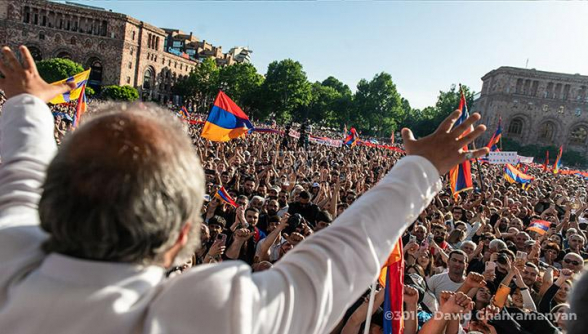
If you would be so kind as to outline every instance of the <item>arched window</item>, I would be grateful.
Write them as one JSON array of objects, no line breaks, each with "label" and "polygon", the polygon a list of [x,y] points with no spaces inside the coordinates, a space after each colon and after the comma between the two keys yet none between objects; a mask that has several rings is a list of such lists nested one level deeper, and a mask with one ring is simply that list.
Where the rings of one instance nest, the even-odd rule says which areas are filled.
[{"label": "arched window", "polygon": [[71,60],[72,58],[72,56],[67,52],[63,51],[57,54],[57,58],[67,59]]},{"label": "arched window", "polygon": [[583,145],[585,144],[588,137],[588,131],[586,127],[584,126],[580,126],[578,127],[577,127],[573,130],[572,131],[570,135],[570,144],[575,145]]},{"label": "arched window", "polygon": [[70,41],[71,46],[72,45],[76,45],[76,38],[74,37],[72,37]]},{"label": "arched window", "polygon": [[546,122],[541,125],[539,133],[539,138],[542,142],[543,141],[550,143],[553,142],[554,137],[555,133],[555,126],[554,124],[550,122]]},{"label": "arched window", "polygon": [[518,118],[515,118],[510,122],[508,130],[508,133],[512,135],[522,135],[523,123],[522,119]]},{"label": "arched window", "polygon": [[143,89],[149,90],[151,89],[153,84],[154,74],[152,68],[150,68],[150,67],[146,69],[144,73],[143,84]]},{"label": "arched window", "polygon": [[28,46],[29,52],[30,50],[31,55],[35,61],[40,61],[43,59],[42,54],[39,48],[32,46]]}]

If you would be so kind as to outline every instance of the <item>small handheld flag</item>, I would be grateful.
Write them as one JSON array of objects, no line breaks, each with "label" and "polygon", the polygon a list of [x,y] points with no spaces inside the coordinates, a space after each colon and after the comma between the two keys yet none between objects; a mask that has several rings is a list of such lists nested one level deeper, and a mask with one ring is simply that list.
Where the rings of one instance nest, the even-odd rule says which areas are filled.
[{"label": "small handheld flag", "polygon": [[184,119],[189,119],[189,114],[185,106],[182,106],[180,110],[180,116]]},{"label": "small handheld flag", "polygon": [[345,140],[344,139],[344,144],[349,146],[354,147],[357,143],[358,137],[356,129],[353,126],[348,132],[348,134]]},{"label": "small handheld flag", "polygon": [[78,99],[77,107],[76,108],[76,112],[74,120],[73,127],[77,127],[81,118],[82,114],[86,112],[87,108],[87,104],[85,92],[86,85],[84,85],[83,84],[81,93]]},{"label": "small handheld flag", "polygon": [[402,317],[394,316],[389,316],[403,313],[404,278],[404,265],[402,240],[399,238],[385,265],[382,269],[379,278],[380,285],[385,286],[385,294],[383,306],[384,310],[384,333],[388,334],[392,333],[396,334],[403,333],[404,325]]},{"label": "small handheld flag", "polygon": [[220,141],[222,142],[237,138],[247,133],[253,126],[248,117],[224,92],[220,91],[209,114],[202,131],[201,136],[212,141]]},{"label": "small handheld flag", "polygon": [[546,156],[544,164],[543,171],[546,172],[548,168],[549,162],[549,150],[546,151]]},{"label": "small handheld flag", "polygon": [[536,232],[542,235],[546,234],[549,230],[551,224],[549,221],[541,220],[540,220],[536,219],[538,220],[533,220],[527,230],[528,231]]},{"label": "small handheld flag", "polygon": [[217,198],[226,203],[236,208],[238,206],[237,204],[231,197],[225,189],[225,188],[221,186],[215,195],[215,198]]},{"label": "small handheld flag", "polygon": [[533,177],[523,173],[510,164],[506,164],[504,170],[504,177],[508,182],[513,183],[518,183],[523,185],[523,188],[526,184],[528,186],[534,179]]}]

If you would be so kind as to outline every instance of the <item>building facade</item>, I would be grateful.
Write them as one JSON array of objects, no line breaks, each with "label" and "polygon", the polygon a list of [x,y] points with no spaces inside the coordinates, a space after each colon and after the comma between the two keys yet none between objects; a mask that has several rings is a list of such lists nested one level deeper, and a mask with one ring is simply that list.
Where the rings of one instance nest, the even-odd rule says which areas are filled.
[{"label": "building facade", "polygon": [[533,69],[526,69],[510,67],[501,67],[488,73],[482,77],[483,84],[480,96],[475,101],[472,110],[481,113],[483,123],[488,126],[488,130],[478,143],[485,145],[493,134],[498,124],[499,118],[502,118],[503,138],[508,138],[525,145],[557,146],[564,145],[566,148],[588,154],[588,76],[540,71]]},{"label": "building facade", "polygon": [[[89,85],[98,90],[104,85],[129,85],[137,88],[142,99],[164,103],[178,97],[173,97],[173,85],[180,79],[188,75],[199,63],[199,57],[188,57],[168,52],[167,45],[171,30],[167,31],[125,15],[90,6],[57,3],[43,0],[2,0],[0,4],[0,43],[14,48],[20,45],[27,45],[36,61],[56,57],[70,59],[92,69]],[[220,53],[218,62],[222,64],[227,63],[227,55]]]}]

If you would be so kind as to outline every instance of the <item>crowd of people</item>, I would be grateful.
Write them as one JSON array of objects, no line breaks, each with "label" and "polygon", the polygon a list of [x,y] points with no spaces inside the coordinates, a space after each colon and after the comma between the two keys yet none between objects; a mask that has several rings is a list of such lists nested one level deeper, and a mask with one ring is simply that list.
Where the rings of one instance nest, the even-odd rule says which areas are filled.
[{"label": "crowd of people", "polygon": [[[447,327],[446,333],[470,332],[493,333],[566,333],[567,321],[573,320],[568,301],[568,295],[588,258],[586,248],[588,217],[586,182],[580,178],[553,174],[531,167],[528,173],[536,178],[528,189],[504,180],[502,165],[473,165],[474,189],[455,196],[450,191],[448,179],[444,178],[444,188],[431,204],[403,234],[405,281],[405,310],[414,310],[414,324],[405,312],[405,334],[418,333],[426,323],[432,321],[450,295],[460,293],[466,301],[471,301],[469,312]],[[400,152],[363,146],[352,147],[332,147],[320,145],[302,145],[298,139],[276,134],[254,134],[226,143],[210,142],[200,137],[201,124],[185,122],[185,128],[205,169],[207,200],[202,209],[201,247],[187,264],[169,269],[170,279],[193,266],[232,260],[245,261],[256,271],[268,270],[288,252],[308,237],[330,226],[342,212],[380,180],[402,156]],[[333,333],[361,333],[367,317],[367,292],[350,308]],[[76,106],[53,106],[55,117],[55,137],[58,144],[71,128],[71,121],[64,118],[62,113],[72,113]],[[383,289],[379,287],[370,324],[373,334],[383,329]],[[552,222],[550,228],[545,234],[526,230],[535,219]],[[222,187],[235,202],[236,207],[216,195]],[[321,131],[320,135],[334,138],[343,137],[339,132]],[[489,312],[506,315],[495,320],[487,316]],[[201,120],[205,115],[192,114],[189,120]]]},{"label": "crowd of people", "polygon": [[[584,268],[584,260],[588,258],[586,250],[586,229],[588,225],[588,209],[585,180],[574,176],[552,174],[531,166],[528,173],[536,178],[528,189],[506,182],[501,165],[473,165],[474,189],[452,196],[448,179],[444,178],[444,188],[431,204],[403,234],[405,281],[405,310],[415,310],[414,324],[405,318],[405,333],[417,333],[442,307],[449,294],[464,293],[471,302],[471,310],[452,326],[448,326],[446,333],[471,332],[494,333],[566,333],[567,321],[573,320],[567,296]],[[202,209],[202,247],[187,265],[170,270],[171,277],[193,265],[240,259],[251,265],[254,271],[268,270],[288,252],[306,238],[330,226],[337,217],[380,180],[403,155],[395,151],[362,146],[337,148],[319,145],[302,148],[297,139],[277,135],[255,134],[226,143],[207,142],[199,136],[200,125],[190,125],[188,130],[205,170],[209,200]],[[359,333],[367,317],[366,296],[362,297],[347,313],[333,333]],[[371,326],[374,331],[381,330],[383,316],[382,291],[377,294]],[[544,233],[527,230],[535,219],[551,222],[549,230]],[[236,201],[236,208],[215,195],[221,186]],[[495,321],[485,315],[489,312],[500,312]],[[336,138],[344,135],[335,133],[321,133]]]},{"label": "crowd of people", "polygon": [[[571,294],[588,258],[586,248],[588,217],[586,181],[575,176],[552,174],[531,166],[528,173],[536,178],[527,188],[505,180],[501,165],[472,164],[474,188],[455,195],[451,192],[448,178],[443,176],[443,187],[430,204],[402,233],[404,276],[404,333],[565,333],[575,320],[569,304]],[[192,140],[194,152],[200,159],[205,173],[205,202],[201,210],[201,246],[187,263],[170,268],[166,274],[169,280],[178,280],[194,266],[237,260],[247,263],[254,272],[270,271],[288,253],[316,234],[331,227],[343,213],[380,181],[403,156],[400,151],[368,146],[338,147],[308,143],[279,134],[255,133],[224,143],[210,142],[200,137],[201,123],[185,121],[183,128]],[[366,293],[352,305],[331,333],[362,334],[368,318],[371,333],[382,333],[384,321],[392,316],[383,312],[384,289],[377,285],[372,313],[368,314],[370,289],[366,286]],[[56,143],[60,144],[72,129],[66,116],[72,114],[68,107],[54,106]],[[547,231],[528,228],[537,220],[550,222]],[[332,138],[343,137],[341,133],[322,132]],[[203,115],[191,115],[192,120]]]}]

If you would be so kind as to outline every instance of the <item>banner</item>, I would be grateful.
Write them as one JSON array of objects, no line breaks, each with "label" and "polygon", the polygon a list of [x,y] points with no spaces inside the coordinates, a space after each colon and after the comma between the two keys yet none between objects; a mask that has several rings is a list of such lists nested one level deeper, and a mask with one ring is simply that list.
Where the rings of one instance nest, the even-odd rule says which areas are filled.
[{"label": "banner", "polygon": [[488,156],[489,163],[492,164],[512,164],[516,165],[519,161],[519,157],[516,152],[497,151],[499,152],[490,152]]},{"label": "banner", "polygon": [[522,163],[528,164],[533,163],[534,157],[528,157],[522,156],[518,156],[519,162]]}]

